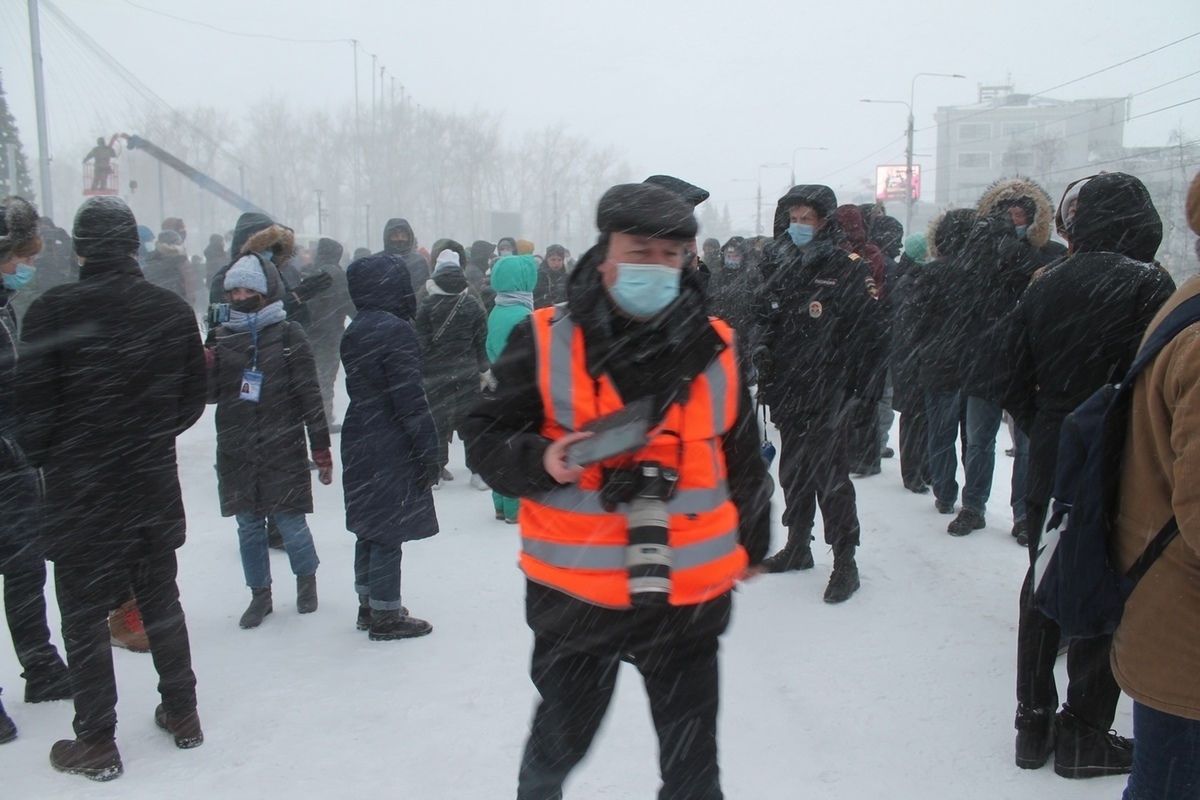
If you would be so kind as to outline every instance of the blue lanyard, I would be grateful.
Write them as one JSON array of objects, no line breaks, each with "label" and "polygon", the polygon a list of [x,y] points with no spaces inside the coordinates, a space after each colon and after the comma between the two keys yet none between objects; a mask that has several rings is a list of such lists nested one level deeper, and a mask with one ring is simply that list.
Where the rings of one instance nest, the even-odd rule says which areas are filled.
[{"label": "blue lanyard", "polygon": [[253,361],[251,368],[253,371],[257,371],[258,351],[258,334],[254,323],[257,313],[247,314],[248,329],[252,337]]}]

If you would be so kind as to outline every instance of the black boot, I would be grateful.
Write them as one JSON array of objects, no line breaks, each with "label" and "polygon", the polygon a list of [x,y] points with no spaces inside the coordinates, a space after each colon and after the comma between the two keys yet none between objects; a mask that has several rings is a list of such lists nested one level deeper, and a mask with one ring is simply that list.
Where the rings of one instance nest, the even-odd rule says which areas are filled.
[{"label": "black boot", "polygon": [[1043,766],[1054,750],[1054,723],[1055,717],[1053,709],[1035,708],[1019,705],[1014,723],[1017,733],[1015,744],[1015,762],[1018,767],[1024,769],[1037,769]]},{"label": "black boot", "polygon": [[373,641],[386,641],[419,637],[431,633],[432,625],[426,621],[412,617],[407,614],[401,614],[401,610],[372,610],[371,615],[371,620],[369,628],[369,638]]},{"label": "black boot", "polygon": [[318,607],[318,602],[315,573],[308,575],[297,576],[297,613],[305,614],[315,612]]},{"label": "black boot", "polygon": [[4,744],[12,741],[17,738],[17,729],[14,722],[6,713],[0,701],[0,744]]},{"label": "black boot", "polygon": [[811,528],[790,527],[787,542],[783,548],[774,555],[767,558],[762,562],[768,573],[778,573],[811,569],[815,566],[811,548]]},{"label": "black boot", "polygon": [[203,742],[204,738],[197,711],[193,709],[185,714],[177,715],[168,714],[160,703],[156,708],[154,715],[156,726],[172,735],[176,746],[181,749],[191,749],[200,746]]},{"label": "black boot", "polygon": [[824,601],[831,604],[841,603],[850,598],[860,587],[859,575],[854,556],[855,550],[854,544],[834,547],[834,564],[829,583],[824,594]]},{"label": "black boot", "polygon": [[268,585],[268,587],[252,589],[252,599],[248,607],[241,617],[239,624],[243,629],[255,628],[262,624],[265,616],[273,612],[271,589]]},{"label": "black boot", "polygon": [[42,702],[72,699],[73,695],[68,671],[66,665],[62,663],[61,659],[56,659],[47,666],[31,669],[21,675],[26,679],[24,699],[26,703],[38,703]]},{"label": "black boot", "polygon": [[77,740],[60,740],[53,745],[50,754],[50,763],[55,770],[71,774],[79,774],[96,781],[108,781],[118,777],[124,772],[119,752],[113,740],[88,742]]},{"label": "black boot", "polygon": [[[361,631],[369,631],[372,617],[372,613],[369,604],[369,595],[359,595],[359,606],[356,623],[356,628]],[[399,612],[401,616],[408,616],[408,609],[401,605]]]},{"label": "black boot", "polygon": [[1064,778],[1084,778],[1131,773],[1134,744],[1132,740],[1092,726],[1072,713],[1065,705],[1055,721],[1055,773]]},{"label": "black boot", "polygon": [[1012,537],[1016,540],[1019,545],[1023,547],[1028,547],[1029,538],[1027,522],[1025,518],[1015,519],[1011,533]]},{"label": "black boot", "polygon": [[956,517],[948,526],[947,531],[950,535],[957,536],[964,536],[970,534],[972,531],[984,528],[986,524],[984,516],[981,512],[966,508],[963,508]]}]

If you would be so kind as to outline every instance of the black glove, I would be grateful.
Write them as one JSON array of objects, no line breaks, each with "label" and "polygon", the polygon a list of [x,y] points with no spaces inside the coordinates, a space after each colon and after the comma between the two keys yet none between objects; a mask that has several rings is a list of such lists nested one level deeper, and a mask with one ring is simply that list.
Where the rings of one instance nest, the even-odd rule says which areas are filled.
[{"label": "black glove", "polygon": [[429,462],[422,465],[420,473],[418,477],[418,488],[419,492],[423,493],[429,490],[438,483],[441,477],[442,469],[441,465],[435,462]]},{"label": "black glove", "polygon": [[753,365],[758,372],[760,381],[769,377],[771,372],[772,362],[772,357],[769,349],[765,346],[758,346],[753,351],[751,355],[751,360]]},{"label": "black glove", "polygon": [[322,271],[304,279],[300,283],[292,292],[298,301],[302,303],[323,292],[332,286],[333,279],[327,272]]}]

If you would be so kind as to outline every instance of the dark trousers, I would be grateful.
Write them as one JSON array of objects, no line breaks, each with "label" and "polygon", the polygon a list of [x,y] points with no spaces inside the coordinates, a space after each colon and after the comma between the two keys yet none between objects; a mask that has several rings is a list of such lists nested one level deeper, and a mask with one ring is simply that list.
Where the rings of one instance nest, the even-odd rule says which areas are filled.
[{"label": "dark trousers", "polygon": [[1163,712],[1135,702],[1133,708],[1133,724],[1136,741],[1133,757],[1133,767],[1122,800],[1171,800],[1200,797],[1200,720],[1190,719]]},{"label": "dark trousers", "polygon": [[[1018,628],[1017,703],[1032,709],[1057,710],[1059,701],[1054,671],[1061,634],[1058,624],[1041,613],[1032,600],[1032,565],[1021,588]],[[1067,654],[1068,687],[1066,705],[1072,713],[1090,725],[1101,730],[1110,730],[1114,719],[1121,690],[1112,673],[1109,657],[1112,636],[1105,636],[1071,640]],[[1029,549],[1031,556],[1036,555],[1040,541],[1040,532],[1045,516],[1045,507],[1029,503]]]},{"label": "dark trousers", "polygon": [[17,658],[27,679],[44,670],[61,669],[61,661],[57,650],[51,642],[47,618],[47,608],[44,591],[47,574],[45,562],[40,560],[26,568],[5,571],[3,595],[6,619]]},{"label": "dark trousers", "polygon": [[[933,487],[933,496],[941,503],[952,505],[958,501],[958,453],[953,444],[958,437],[963,415],[962,401],[957,392],[925,392],[925,422],[928,433],[929,484]],[[963,442],[967,441],[964,433]]]},{"label": "dark trousers", "polygon": [[810,424],[804,418],[780,420],[778,424],[781,436],[779,476],[786,504],[783,520],[785,526],[813,529],[818,503],[823,517],[826,543],[832,546],[847,545],[857,546],[860,541],[860,527],[856,509],[856,493],[849,475],[849,462],[847,450],[847,433],[844,425]]},{"label": "dark trousers", "polygon": [[165,711],[172,715],[183,715],[196,708],[196,680],[191,666],[190,645],[176,580],[177,566],[175,551],[165,550],[116,564],[86,565],[56,564],[55,577],[75,708],[74,731],[82,741],[111,741],[115,736],[117,695],[108,624],[108,612],[126,598],[130,583],[134,588],[159,679],[158,688]]},{"label": "dark trousers", "polygon": [[[439,438],[439,463],[444,467],[449,463],[449,444],[456,430],[462,440],[461,427],[478,395],[478,376],[471,376],[470,380],[445,381],[435,385],[427,384],[426,389],[431,412]],[[476,471],[468,459],[467,466],[473,474]]]},{"label": "dark trousers", "polygon": [[849,471],[858,474],[873,474],[879,471],[881,458],[882,440],[879,424],[879,405],[878,401],[857,400],[852,402],[846,419]]},{"label": "dark trousers", "polygon": [[536,635],[530,675],[542,698],[537,708],[521,764],[517,800],[561,800],[563,782],[588,751],[612,697],[621,659],[632,661],[643,676],[658,737],[662,783],[658,800],[722,800],[717,759],[718,665],[718,634],[710,632],[693,638],[677,637],[628,652],[617,643],[605,652],[579,649],[568,639],[542,634]]},{"label": "dark trousers", "polygon": [[899,431],[899,455],[902,480],[905,486],[928,486],[931,482],[928,454],[928,420],[924,409],[916,412],[902,412],[900,416]]}]

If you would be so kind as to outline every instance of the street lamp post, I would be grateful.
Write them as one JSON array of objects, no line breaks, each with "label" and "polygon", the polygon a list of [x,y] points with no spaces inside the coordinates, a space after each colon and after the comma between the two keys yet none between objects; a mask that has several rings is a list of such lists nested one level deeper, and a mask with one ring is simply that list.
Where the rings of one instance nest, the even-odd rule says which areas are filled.
[{"label": "street lamp post", "polygon": [[323,189],[315,189],[317,200],[318,226],[318,236],[323,235],[323,216],[322,199]]},{"label": "street lamp post", "polygon": [[788,167],[790,164],[782,163],[774,163],[760,164],[758,168],[757,181],[756,216],[756,236],[762,236],[762,221],[761,217],[762,197],[761,173],[763,168],[781,168]]},{"label": "street lamp post", "polygon": [[918,78],[924,76],[963,79],[964,75],[956,74],[921,72],[914,75],[910,84],[910,98],[908,102],[896,100],[865,100],[861,102],[901,104],[907,107],[908,113],[906,131],[906,164],[905,185],[906,189],[905,204],[906,213],[905,220],[905,233],[910,232],[912,220],[913,194],[914,121],[914,114],[913,109],[915,93],[915,83]]},{"label": "street lamp post", "polygon": [[796,155],[799,151],[827,151],[828,147],[809,147],[804,146],[795,148],[792,152],[791,167],[791,172],[790,181],[792,186],[796,185],[796,173],[795,171]]}]

